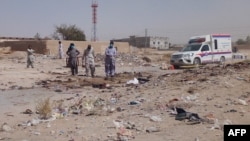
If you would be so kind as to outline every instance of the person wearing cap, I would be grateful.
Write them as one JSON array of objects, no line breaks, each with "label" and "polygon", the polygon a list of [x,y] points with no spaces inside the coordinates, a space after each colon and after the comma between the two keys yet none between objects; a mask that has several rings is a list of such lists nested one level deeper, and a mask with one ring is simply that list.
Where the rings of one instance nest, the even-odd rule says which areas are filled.
[{"label": "person wearing cap", "polygon": [[58,55],[59,53],[59,59],[62,59],[64,56],[63,47],[63,43],[62,45],[61,41],[57,42],[59,43],[58,48],[59,48],[58,52],[59,50]]},{"label": "person wearing cap", "polygon": [[72,76],[73,75],[77,75],[78,73],[78,61],[77,57],[80,53],[75,47],[74,43],[71,43],[69,47],[67,52],[66,53],[69,57],[68,59],[68,63],[71,69]]},{"label": "person wearing cap", "polygon": [[83,66],[85,60],[85,69],[86,75],[88,78],[89,74],[89,70],[91,73],[91,77],[94,77],[95,69],[95,56],[94,49],[90,46],[92,45],[88,45],[86,49],[84,50],[82,58],[82,64]]},{"label": "person wearing cap", "polygon": [[111,39],[109,46],[106,48],[105,53],[105,68],[106,78],[104,79],[109,79],[107,78],[111,77],[113,78],[115,74],[115,60],[116,62],[115,58],[117,54],[116,48],[114,47],[114,43]]}]

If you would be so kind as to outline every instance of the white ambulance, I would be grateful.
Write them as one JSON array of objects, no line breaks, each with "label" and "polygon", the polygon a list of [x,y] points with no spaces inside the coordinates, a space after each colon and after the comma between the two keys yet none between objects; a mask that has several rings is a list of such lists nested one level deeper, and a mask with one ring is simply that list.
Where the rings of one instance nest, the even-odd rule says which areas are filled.
[{"label": "white ambulance", "polygon": [[226,60],[232,59],[232,47],[231,36],[228,34],[210,34],[212,35],[207,35],[197,36],[191,37],[186,47],[185,47],[180,51],[172,54],[171,57],[170,63],[177,68],[181,66],[194,65],[198,65],[210,63],[219,63],[223,64]]}]

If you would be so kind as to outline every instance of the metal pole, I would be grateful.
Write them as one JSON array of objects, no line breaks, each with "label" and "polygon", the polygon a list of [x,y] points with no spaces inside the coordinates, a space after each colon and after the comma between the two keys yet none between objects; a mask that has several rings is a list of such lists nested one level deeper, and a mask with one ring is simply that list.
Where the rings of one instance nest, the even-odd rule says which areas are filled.
[{"label": "metal pole", "polygon": [[145,41],[144,50],[144,54],[146,52],[147,40],[147,27],[145,30]]}]

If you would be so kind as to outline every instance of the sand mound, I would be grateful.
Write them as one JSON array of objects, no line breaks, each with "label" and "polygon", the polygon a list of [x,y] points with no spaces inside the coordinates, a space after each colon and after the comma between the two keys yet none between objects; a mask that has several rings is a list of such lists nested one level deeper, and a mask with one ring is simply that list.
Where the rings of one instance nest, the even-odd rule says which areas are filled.
[{"label": "sand mound", "polygon": [[26,58],[27,54],[25,51],[11,51],[11,50],[8,52],[5,51],[5,53],[0,52],[1,56],[7,57],[9,59],[21,59]]},{"label": "sand mound", "polygon": [[11,47],[1,47],[0,50],[0,54],[7,54],[11,53]]}]

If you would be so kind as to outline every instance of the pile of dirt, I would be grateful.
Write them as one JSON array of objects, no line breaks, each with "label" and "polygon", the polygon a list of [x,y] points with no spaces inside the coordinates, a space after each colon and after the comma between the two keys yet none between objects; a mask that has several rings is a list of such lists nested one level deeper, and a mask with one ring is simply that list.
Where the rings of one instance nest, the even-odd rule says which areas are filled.
[{"label": "pile of dirt", "polygon": [[10,59],[23,59],[27,57],[27,53],[23,51],[12,51],[8,49],[4,50],[1,52],[0,50],[0,55],[1,53],[3,57],[6,57]]},{"label": "pile of dirt", "polygon": [[11,47],[0,47],[0,54],[9,54],[13,51],[11,51]]}]

